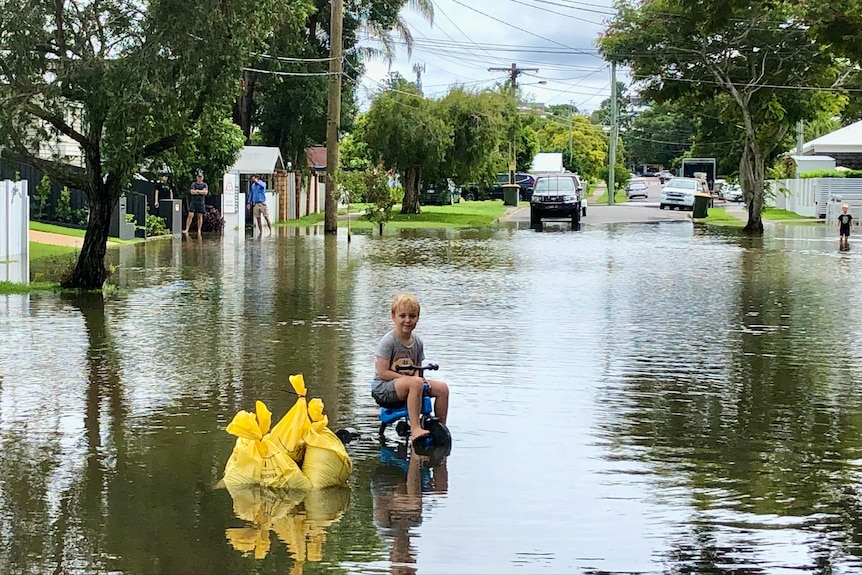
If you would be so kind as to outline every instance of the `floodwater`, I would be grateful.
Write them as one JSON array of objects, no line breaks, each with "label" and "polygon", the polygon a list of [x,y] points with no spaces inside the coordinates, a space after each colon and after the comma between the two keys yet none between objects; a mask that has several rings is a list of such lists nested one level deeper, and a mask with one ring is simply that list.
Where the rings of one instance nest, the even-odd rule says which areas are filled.
[{"label": "floodwater", "polygon": [[[0,573],[10,574],[561,573],[856,573],[862,570],[862,345],[862,242],[841,253],[833,233],[820,227],[772,227],[761,241],[694,228],[690,222],[613,226],[574,233],[548,224],[542,234],[514,226],[497,230],[395,232],[385,236],[324,237],[315,230],[278,230],[278,237],[240,242],[204,237],[127,246],[113,257],[122,290],[103,296],[0,296]],[[294,403],[287,375],[302,372],[312,395],[323,398],[332,428],[355,426],[364,436],[348,447],[356,467],[348,489],[288,497],[256,491],[233,493],[216,487],[235,440],[223,430],[234,414],[262,399],[278,418]],[[417,332],[452,390],[450,421],[454,450],[444,462],[406,461],[393,436],[381,447],[369,389],[376,341],[390,327],[388,303],[398,291],[416,292],[424,305]]]}]

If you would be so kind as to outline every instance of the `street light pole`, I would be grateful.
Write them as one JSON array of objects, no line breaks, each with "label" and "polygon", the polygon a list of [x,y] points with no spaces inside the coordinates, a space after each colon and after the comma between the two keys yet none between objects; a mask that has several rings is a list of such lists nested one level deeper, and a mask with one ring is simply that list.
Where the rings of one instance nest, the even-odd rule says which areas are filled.
[{"label": "street light pole", "polygon": [[569,163],[572,164],[573,148],[573,121],[574,107],[573,102],[570,101],[569,129],[569,147],[568,145],[569,153]]},{"label": "street light pole", "polygon": [[616,61],[611,61],[611,99],[610,103],[611,109],[611,116],[610,120],[611,124],[609,148],[609,173],[607,182],[608,186],[608,205],[610,206],[614,204],[615,187],[614,183],[615,177],[616,151],[617,145],[617,95],[616,72]]}]

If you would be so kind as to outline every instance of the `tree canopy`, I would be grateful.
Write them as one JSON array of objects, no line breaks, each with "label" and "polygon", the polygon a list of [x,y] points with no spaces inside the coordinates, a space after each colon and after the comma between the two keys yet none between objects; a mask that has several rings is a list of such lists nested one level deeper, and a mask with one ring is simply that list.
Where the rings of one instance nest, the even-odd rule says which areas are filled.
[{"label": "tree canopy", "polygon": [[519,122],[515,101],[507,91],[492,90],[470,91],[456,85],[440,100],[425,98],[413,83],[395,76],[390,87],[377,95],[366,116],[362,132],[372,162],[382,161],[387,169],[395,169],[401,174],[404,191],[401,213],[419,213],[419,185],[436,183],[451,178],[459,183],[490,181],[495,172],[505,170],[511,156],[511,145],[513,138],[519,153],[529,154],[531,161],[535,148],[530,136]]},{"label": "tree canopy", "polygon": [[[68,287],[91,289],[101,287],[107,275],[104,263],[109,220],[124,185],[137,170],[193,139],[208,116],[212,126],[222,126],[217,109],[235,97],[242,68],[252,52],[259,48],[261,31],[269,30],[280,14],[304,14],[305,3],[292,0],[224,0],[218,3],[178,0],[153,0],[144,5],[133,0],[81,0],[74,3],[29,0],[4,4],[0,16],[0,138],[7,143],[6,155],[30,162],[61,183],[87,192],[90,214],[84,244],[74,271],[63,283]],[[84,156],[84,169],[69,166],[59,157],[47,157],[41,150],[59,133],[79,144]],[[200,137],[198,147],[208,145],[214,136],[211,132]],[[222,132],[231,138],[231,129],[224,125]]]},{"label": "tree canopy", "polygon": [[644,3],[620,3],[615,17],[598,44],[607,59],[631,65],[633,77],[641,86],[640,96],[658,102],[688,99],[708,102],[721,95],[732,105],[724,108],[723,122],[729,126],[739,126],[740,138],[743,142],[739,168],[740,178],[749,209],[747,232],[763,233],[761,215],[764,198],[765,165],[776,155],[785,151],[786,138],[798,120],[815,117],[819,111],[835,105],[835,99],[811,87],[831,87],[839,78],[831,54],[813,39],[800,3],[782,0],[747,1],[735,0],[709,0],[692,4],[683,0],[655,0]]}]

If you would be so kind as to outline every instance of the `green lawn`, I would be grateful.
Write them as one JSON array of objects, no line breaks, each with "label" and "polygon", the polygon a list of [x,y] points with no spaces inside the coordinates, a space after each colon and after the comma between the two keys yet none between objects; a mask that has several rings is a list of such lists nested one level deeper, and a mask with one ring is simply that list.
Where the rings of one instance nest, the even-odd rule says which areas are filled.
[{"label": "green lawn", "polygon": [[[393,228],[463,228],[488,226],[501,217],[507,209],[500,200],[482,201],[462,202],[453,205],[441,206],[422,206],[420,214],[410,215],[404,215],[400,214],[401,205],[393,206],[392,218],[385,226]],[[276,225],[283,226],[300,227],[318,224],[324,220],[324,213],[309,215],[299,219],[280,222]],[[362,217],[349,220],[351,229],[376,229],[376,225]],[[361,213],[365,211],[367,204],[351,205],[351,213]],[[347,227],[347,220],[339,220],[338,227]],[[525,201],[520,205],[528,205]],[[354,210],[354,206],[362,207]]]},{"label": "green lawn", "polygon": [[817,218],[802,216],[793,212],[782,209],[767,207],[762,213],[762,218],[765,220],[775,221],[794,220],[810,220],[820,223]]},{"label": "green lawn", "polygon": [[[29,221],[29,228],[30,230],[74,237],[84,238],[86,230],[61,226],[33,221]],[[109,242],[121,244],[133,244],[146,240],[142,238],[138,238],[130,240],[123,240],[113,237],[108,237]]]},{"label": "green lawn", "polygon": [[0,281],[0,295],[17,294],[30,293],[38,291],[53,291],[59,289],[59,284],[54,282],[32,282],[27,285],[14,283],[6,281]]},{"label": "green lawn", "polygon": [[61,257],[70,256],[79,252],[79,249],[75,247],[59,246],[49,244],[45,244],[29,241],[30,261],[32,262],[53,257]]}]

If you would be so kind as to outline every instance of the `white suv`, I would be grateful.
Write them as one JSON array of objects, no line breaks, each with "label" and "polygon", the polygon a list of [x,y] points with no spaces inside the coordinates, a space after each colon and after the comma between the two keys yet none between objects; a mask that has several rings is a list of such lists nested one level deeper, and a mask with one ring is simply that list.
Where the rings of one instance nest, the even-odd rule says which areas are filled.
[{"label": "white suv", "polygon": [[676,177],[669,180],[662,189],[660,196],[660,209],[663,209],[676,207],[680,209],[693,209],[695,194],[703,192],[703,182],[695,178]]}]

